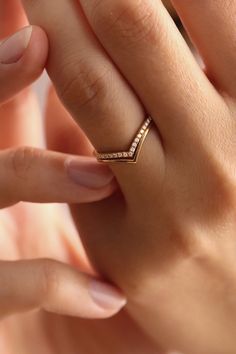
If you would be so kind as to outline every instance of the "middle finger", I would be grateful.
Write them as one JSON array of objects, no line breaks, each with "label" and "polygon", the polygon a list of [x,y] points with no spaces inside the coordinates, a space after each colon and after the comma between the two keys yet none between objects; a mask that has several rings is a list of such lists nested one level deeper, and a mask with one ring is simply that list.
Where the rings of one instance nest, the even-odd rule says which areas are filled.
[{"label": "middle finger", "polygon": [[[143,102],[147,110],[155,120],[162,135],[169,143],[182,141],[186,146],[186,137],[192,126],[201,123],[202,108],[205,103],[204,109],[209,106],[209,102],[215,102],[220,97],[199,66],[187,45],[161,1],[151,0],[89,0],[79,0],[91,25],[102,44],[108,52]],[[200,116],[196,116],[196,112],[200,112]]]}]

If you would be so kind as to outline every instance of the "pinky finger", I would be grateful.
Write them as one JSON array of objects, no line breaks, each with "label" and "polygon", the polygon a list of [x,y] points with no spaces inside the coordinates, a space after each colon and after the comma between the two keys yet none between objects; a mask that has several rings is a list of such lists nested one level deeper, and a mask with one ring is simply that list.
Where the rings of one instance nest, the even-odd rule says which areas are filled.
[{"label": "pinky finger", "polygon": [[83,318],[106,318],[115,314],[126,304],[126,300],[123,294],[115,287],[78,271],[74,268],[60,262],[48,259],[41,259],[39,260],[33,260],[10,262],[0,262],[0,276],[1,280],[0,291],[0,318],[2,318],[15,313],[24,312],[36,309],[43,309],[47,311],[63,315],[75,316]]}]

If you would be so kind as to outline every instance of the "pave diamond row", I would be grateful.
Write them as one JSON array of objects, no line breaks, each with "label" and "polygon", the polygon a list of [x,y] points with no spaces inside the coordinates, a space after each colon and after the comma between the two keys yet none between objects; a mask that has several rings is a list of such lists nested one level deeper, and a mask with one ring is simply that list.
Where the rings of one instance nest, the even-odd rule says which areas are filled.
[{"label": "pave diamond row", "polygon": [[106,161],[113,160],[121,160],[119,159],[126,160],[131,160],[133,159],[142,140],[153,118],[149,117],[148,117],[142,125],[134,139],[128,151],[121,152],[107,153],[97,153],[96,151],[96,156],[98,160],[103,160],[101,161],[108,160]]}]

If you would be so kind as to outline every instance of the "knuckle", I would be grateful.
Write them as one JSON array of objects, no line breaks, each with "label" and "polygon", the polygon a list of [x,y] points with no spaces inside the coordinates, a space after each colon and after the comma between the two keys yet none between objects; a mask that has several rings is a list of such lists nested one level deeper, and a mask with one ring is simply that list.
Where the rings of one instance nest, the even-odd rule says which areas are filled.
[{"label": "knuckle", "polygon": [[219,158],[212,158],[210,163],[208,163],[209,173],[209,182],[207,185],[207,187],[211,197],[210,200],[210,204],[211,206],[215,205],[216,210],[218,210],[220,214],[226,213],[232,209],[235,209],[236,205],[236,186],[235,171],[232,170],[231,166],[227,166],[227,164]]},{"label": "knuckle", "polygon": [[47,302],[54,297],[58,290],[59,286],[59,276],[57,267],[55,261],[54,261],[50,259],[44,259],[41,265],[42,284],[41,289],[41,299],[42,297],[44,303],[48,303]]},{"label": "knuckle", "polygon": [[222,215],[226,216],[230,214],[235,211],[236,205],[236,183],[235,179],[233,179],[228,175],[226,178],[219,180],[218,185],[218,191],[215,191],[217,205],[220,206],[216,209],[218,210],[220,215]]},{"label": "knuckle", "polygon": [[31,147],[25,146],[16,149],[14,149],[9,153],[9,157],[8,162],[10,169],[14,171],[14,173],[18,178],[25,179],[27,178],[28,171],[30,170],[34,162],[34,160],[37,154],[37,149]]},{"label": "knuckle", "polygon": [[109,5],[105,2],[99,0],[96,5],[93,11],[93,21],[96,29],[104,32],[108,32],[112,31],[112,35],[116,35],[119,41],[120,39],[122,44],[125,39],[125,44],[134,45],[141,41],[144,42],[156,42],[156,29],[158,24],[156,12],[151,3],[151,2],[145,0],[137,1],[129,1],[123,0],[109,3]]},{"label": "knuckle", "polygon": [[[104,101],[109,91],[109,84],[111,81],[111,71],[105,67],[99,68],[95,68],[91,65],[85,60],[81,60],[75,64],[76,66],[74,64],[66,65],[65,68],[64,82],[60,88],[59,95],[63,102],[70,108],[76,107],[76,110],[82,110],[97,108],[98,102],[100,106]],[[71,66],[77,67],[81,68],[75,71],[72,69],[71,71]]]}]

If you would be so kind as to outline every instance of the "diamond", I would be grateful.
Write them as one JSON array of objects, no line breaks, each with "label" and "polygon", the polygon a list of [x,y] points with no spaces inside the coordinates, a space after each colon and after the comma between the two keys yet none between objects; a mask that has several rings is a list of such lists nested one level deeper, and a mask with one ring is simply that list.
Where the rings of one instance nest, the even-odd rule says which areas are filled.
[{"label": "diamond", "polygon": [[120,161],[130,161],[135,162],[138,155],[139,154],[140,146],[144,140],[146,136],[149,129],[149,126],[152,122],[152,118],[151,116],[147,116],[145,121],[144,121],[133,141],[128,151],[107,153],[98,153],[95,149],[94,151],[94,155],[98,158],[96,159],[107,161],[105,162],[115,161],[116,159],[120,159]]}]

